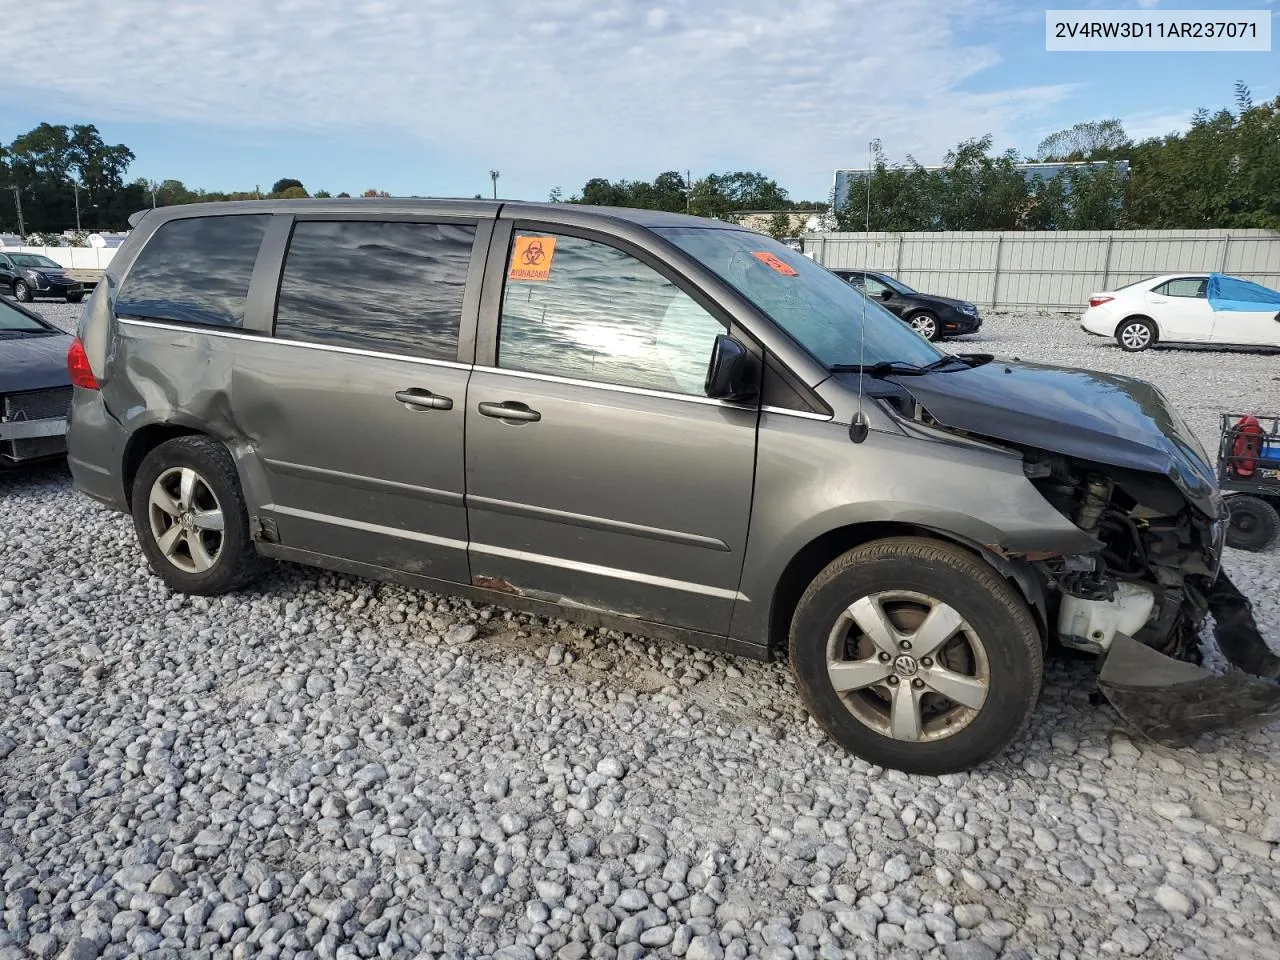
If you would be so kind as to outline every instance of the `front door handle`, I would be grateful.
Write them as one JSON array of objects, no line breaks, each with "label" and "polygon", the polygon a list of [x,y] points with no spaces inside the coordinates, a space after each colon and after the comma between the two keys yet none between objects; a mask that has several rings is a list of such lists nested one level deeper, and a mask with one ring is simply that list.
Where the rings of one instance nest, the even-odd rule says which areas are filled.
[{"label": "front door handle", "polygon": [[526,404],[514,401],[506,401],[501,403],[487,402],[478,403],[478,412],[482,415],[503,420],[533,422],[540,420],[541,415],[538,411],[530,409]]},{"label": "front door handle", "polygon": [[427,390],[420,388],[411,388],[395,392],[395,399],[413,408],[423,410],[452,410],[453,402],[451,398],[434,394]]}]

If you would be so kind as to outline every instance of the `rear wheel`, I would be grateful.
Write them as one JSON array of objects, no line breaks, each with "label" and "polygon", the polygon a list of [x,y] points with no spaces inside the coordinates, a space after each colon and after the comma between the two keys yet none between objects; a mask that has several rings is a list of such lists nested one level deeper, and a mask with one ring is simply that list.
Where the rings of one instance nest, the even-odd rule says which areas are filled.
[{"label": "rear wheel", "polygon": [[144,457],[134,481],[131,510],[138,539],[153,571],[173,590],[188,594],[215,595],[235,589],[250,581],[261,569],[261,561],[250,539],[247,513],[233,460],[225,447],[206,436],[184,436],[165,442]]},{"label": "rear wheel", "polygon": [[1234,548],[1251,551],[1266,550],[1280,535],[1280,515],[1272,504],[1258,497],[1238,494],[1226,498],[1229,509],[1229,522],[1226,538],[1227,544]]},{"label": "rear wheel", "polygon": [[1157,339],[1156,329],[1152,321],[1139,317],[1123,320],[1117,328],[1115,336],[1118,344],[1122,349],[1128,352],[1136,352],[1144,350],[1153,345]]},{"label": "rear wheel", "polygon": [[13,285],[13,294],[15,299],[21,302],[32,302],[33,296],[31,289],[27,282],[23,280],[16,280]]},{"label": "rear wheel", "polygon": [[998,754],[1017,737],[1031,714],[1040,689],[1044,657],[1036,624],[1025,603],[1006,582],[977,557],[955,546],[926,539],[903,538],[873,542],[852,550],[831,563],[809,586],[796,609],[790,636],[790,659],[802,694],[813,716],[839,744],[872,763],[913,773],[938,774],[970,768]]},{"label": "rear wheel", "polygon": [[83,293],[76,293],[74,294],[67,294],[65,298],[68,304],[77,304],[81,302],[83,298]]},{"label": "rear wheel", "polygon": [[927,340],[936,341],[942,338],[941,326],[936,316],[928,312],[921,312],[911,316],[908,321],[909,325],[918,333]]}]

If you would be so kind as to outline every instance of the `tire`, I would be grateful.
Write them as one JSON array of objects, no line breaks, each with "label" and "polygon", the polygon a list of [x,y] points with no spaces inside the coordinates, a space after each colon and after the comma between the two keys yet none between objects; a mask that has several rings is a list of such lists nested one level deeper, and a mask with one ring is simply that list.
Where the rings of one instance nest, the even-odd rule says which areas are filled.
[{"label": "tire", "polygon": [[[997,755],[1019,736],[1032,712],[1042,684],[1043,648],[1034,617],[1015,589],[979,558],[951,544],[920,538],[897,538],[869,543],[843,554],[818,575],[803,594],[792,621],[789,646],[793,671],[808,710],[834,740],[867,762],[910,773],[935,775],[968,769]],[[934,657],[916,657],[900,643],[911,639],[932,614],[940,627],[928,642],[941,638]],[[844,670],[844,681],[854,684],[842,693],[836,690],[832,658],[850,665],[861,659],[861,671]],[[878,623],[891,625],[878,646],[858,624],[878,621],[867,612],[879,610]],[[902,717],[916,716],[914,741],[910,721],[895,728],[891,704],[909,696]],[[932,691],[933,683],[969,700],[968,706]]]},{"label": "tire", "polygon": [[1252,551],[1266,550],[1280,535],[1280,514],[1272,504],[1259,497],[1238,494],[1227,497],[1230,514],[1226,538],[1227,545],[1237,549]]},{"label": "tire", "polygon": [[1121,349],[1127,352],[1139,352],[1153,346],[1158,340],[1158,333],[1154,322],[1144,317],[1130,317],[1122,321],[1116,328],[1115,338]]},{"label": "tire", "polygon": [[936,315],[927,311],[923,311],[912,315],[907,319],[907,323],[918,333],[927,340],[934,342],[943,339],[942,326]]},{"label": "tire", "polygon": [[28,284],[22,280],[16,280],[13,285],[13,293],[14,299],[20,302],[29,303],[34,299],[33,294]]},{"label": "tire", "polygon": [[82,302],[83,294],[69,294],[64,298],[68,304],[78,304]]},{"label": "tire", "polygon": [[[205,436],[183,436],[158,445],[142,461],[133,484],[132,513],[136,534],[152,570],[175,592],[211,596],[231,591],[251,581],[263,568],[249,533],[247,512],[233,460],[223,445]],[[222,531],[214,526],[220,516]]]}]

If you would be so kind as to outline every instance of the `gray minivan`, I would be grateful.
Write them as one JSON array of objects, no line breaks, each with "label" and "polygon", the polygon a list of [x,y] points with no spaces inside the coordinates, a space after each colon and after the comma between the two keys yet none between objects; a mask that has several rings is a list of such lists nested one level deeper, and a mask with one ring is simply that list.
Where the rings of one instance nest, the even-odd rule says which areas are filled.
[{"label": "gray minivan", "polygon": [[248,583],[265,557],[305,563],[763,659],[788,654],[810,712],[843,746],[875,763],[929,774],[966,768],[996,754],[1019,734],[1039,694],[1044,654],[1051,640],[1100,655],[1127,643],[1183,661],[1196,658],[1197,632],[1219,572],[1224,510],[1206,454],[1154,387],[1125,377],[940,352],[872,300],[801,254],[752,230],[682,215],[558,204],[420,200],[323,200],[192,205],[145,212],[85,307],[68,363],[75,383],[68,456],[77,489],[131,516],[151,568],[175,591],[213,595]]}]

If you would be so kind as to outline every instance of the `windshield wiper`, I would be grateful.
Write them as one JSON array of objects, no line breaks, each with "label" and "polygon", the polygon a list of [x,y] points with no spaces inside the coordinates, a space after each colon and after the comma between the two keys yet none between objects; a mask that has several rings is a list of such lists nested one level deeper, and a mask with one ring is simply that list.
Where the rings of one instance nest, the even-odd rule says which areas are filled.
[{"label": "windshield wiper", "polygon": [[840,373],[858,373],[871,376],[882,376],[887,374],[910,375],[919,375],[926,372],[927,368],[913,364],[889,361],[882,361],[870,365],[854,364],[835,364],[828,368],[831,372]]}]

